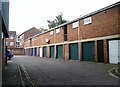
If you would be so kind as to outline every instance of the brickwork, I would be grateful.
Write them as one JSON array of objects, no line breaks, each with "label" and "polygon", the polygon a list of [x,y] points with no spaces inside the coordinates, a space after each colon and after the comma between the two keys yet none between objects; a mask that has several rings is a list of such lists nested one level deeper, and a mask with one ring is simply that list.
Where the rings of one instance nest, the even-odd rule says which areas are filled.
[{"label": "brickwork", "polygon": [[14,55],[24,55],[25,53],[24,52],[24,48],[9,48]]},{"label": "brickwork", "polygon": [[113,35],[118,34],[118,14],[119,16],[118,11],[118,7],[113,7],[115,8],[112,8],[102,12],[92,16],[91,15],[92,19],[92,23],[87,25],[84,25],[83,20],[80,21],[80,38],[84,39],[98,37],[102,36]]},{"label": "brickwork", "polygon": [[48,50],[46,50],[47,52],[47,58],[50,58],[50,47],[48,45],[46,49]]},{"label": "brickwork", "polygon": [[64,44],[64,56],[65,60],[69,60],[69,45],[68,44]]},{"label": "brickwork", "polygon": [[108,63],[108,43],[106,39],[104,41],[104,63]]},{"label": "brickwork", "polygon": [[78,40],[78,27],[76,28],[72,28],[72,23],[68,25],[67,24],[68,34],[68,41],[73,41]]},{"label": "brickwork", "polygon": [[60,31],[57,35],[55,32],[55,43],[63,43],[64,41],[64,30],[61,26]]},{"label": "brickwork", "polygon": [[16,48],[16,31],[11,31],[7,32],[9,33],[9,38],[6,38],[6,44],[8,48]]},{"label": "brickwork", "polygon": [[[82,43],[86,42],[93,41],[95,42],[94,46],[94,50],[95,56],[94,54],[95,60],[95,62],[99,62],[99,58],[103,56],[103,61],[104,63],[108,63],[109,58],[108,53],[109,52],[108,48],[108,44],[107,40],[110,39],[115,39],[119,37],[114,37],[114,35],[118,35],[119,29],[120,28],[119,23],[120,21],[117,19],[120,19],[119,12],[120,14],[120,9],[119,11],[120,6],[116,6],[111,8],[110,8],[106,10],[101,11],[91,15],[91,14],[85,17],[78,19],[67,24],[61,26],[57,28],[54,28],[54,29],[38,35],[33,37],[29,42],[31,43],[29,43],[25,42],[25,47],[33,47],[37,46],[41,47],[46,46],[47,48],[47,56],[49,59],[50,55],[50,46],[54,44],[54,56],[56,59],[56,45],[63,45],[63,59],[68,60],[69,60],[69,44],[74,43],[79,43],[78,50],[79,48],[79,60],[82,61],[83,61],[83,48]],[[84,19],[88,18],[91,17],[92,22],[89,24],[84,25]],[[79,21],[80,24],[78,24],[79,26],[75,28],[73,28],[73,23],[77,21]],[[64,41],[65,36],[65,32],[67,32],[67,41]],[[98,55],[98,51],[102,53],[102,56],[100,56]],[[103,42],[98,44],[99,39],[100,40],[104,41]],[[50,40],[49,41],[47,44],[46,39]],[[51,35],[50,36],[52,30],[53,31],[53,34]],[[100,47],[101,46],[104,48],[100,49]],[[34,38],[36,40],[31,40]],[[65,30],[67,27],[67,31]],[[39,49],[38,52],[39,53],[40,53]],[[58,30],[59,28],[60,30],[60,31]],[[78,35],[79,33],[79,37]],[[102,61],[101,59],[100,61]],[[59,33],[56,33],[57,32]]]},{"label": "brickwork", "polygon": [[95,41],[95,62],[98,62],[98,54],[97,56],[98,52],[97,41]]}]

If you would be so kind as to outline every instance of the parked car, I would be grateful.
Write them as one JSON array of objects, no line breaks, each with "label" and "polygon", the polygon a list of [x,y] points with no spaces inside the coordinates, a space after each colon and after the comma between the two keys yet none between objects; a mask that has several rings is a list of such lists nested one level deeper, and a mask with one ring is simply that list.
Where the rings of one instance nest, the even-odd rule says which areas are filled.
[{"label": "parked car", "polygon": [[13,53],[9,50],[7,50],[7,55],[9,61],[13,56]]}]

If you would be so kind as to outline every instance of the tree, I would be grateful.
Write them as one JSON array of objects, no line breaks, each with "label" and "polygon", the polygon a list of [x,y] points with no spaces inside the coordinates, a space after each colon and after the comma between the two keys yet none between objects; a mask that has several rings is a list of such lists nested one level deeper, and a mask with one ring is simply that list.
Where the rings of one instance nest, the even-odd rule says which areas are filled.
[{"label": "tree", "polygon": [[43,26],[39,28],[38,28],[41,32],[42,33],[46,31],[48,31],[48,29],[44,28],[44,26]]},{"label": "tree", "polygon": [[57,26],[67,22],[66,20],[63,20],[62,16],[63,16],[62,12],[60,15],[56,16],[56,18],[52,21],[47,20],[49,29],[53,28]]}]

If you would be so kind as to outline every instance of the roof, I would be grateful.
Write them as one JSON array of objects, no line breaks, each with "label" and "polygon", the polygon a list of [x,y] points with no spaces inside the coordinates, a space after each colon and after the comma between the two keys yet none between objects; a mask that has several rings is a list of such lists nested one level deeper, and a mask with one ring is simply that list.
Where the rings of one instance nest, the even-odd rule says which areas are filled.
[{"label": "roof", "polygon": [[17,37],[19,37],[25,33],[33,29],[39,30],[37,28],[33,27],[25,31],[21,34]]}]

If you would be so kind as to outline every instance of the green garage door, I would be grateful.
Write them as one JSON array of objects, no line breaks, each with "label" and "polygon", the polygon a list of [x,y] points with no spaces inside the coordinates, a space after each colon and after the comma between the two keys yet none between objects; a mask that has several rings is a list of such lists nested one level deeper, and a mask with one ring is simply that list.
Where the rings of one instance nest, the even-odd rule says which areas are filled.
[{"label": "green garage door", "polygon": [[76,44],[70,44],[69,47],[69,56],[71,60],[78,60],[79,59],[78,54],[78,43],[74,43]]},{"label": "green garage door", "polygon": [[58,45],[57,48],[57,57],[58,59],[62,59],[62,55],[63,53],[62,49],[62,45]]},{"label": "green garage door", "polygon": [[83,61],[93,61],[94,62],[95,61],[94,48],[94,42],[87,42],[83,43],[82,50],[83,48]]},{"label": "green garage door", "polygon": [[54,58],[54,46],[50,46],[50,58]]},{"label": "green garage door", "polygon": [[46,57],[46,47],[43,47],[43,57]]}]

